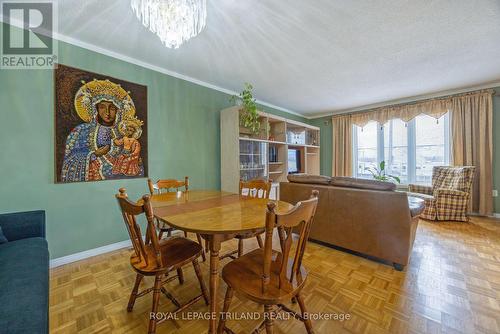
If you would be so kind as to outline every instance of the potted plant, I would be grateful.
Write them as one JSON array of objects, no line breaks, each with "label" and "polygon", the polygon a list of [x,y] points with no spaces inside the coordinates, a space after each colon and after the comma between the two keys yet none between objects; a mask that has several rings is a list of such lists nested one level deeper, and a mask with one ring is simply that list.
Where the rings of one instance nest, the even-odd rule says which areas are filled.
[{"label": "potted plant", "polygon": [[240,113],[240,126],[241,126],[249,130],[250,133],[255,135],[259,133],[261,129],[261,125],[257,108],[256,100],[253,96],[253,87],[250,83],[245,83],[245,87],[242,91],[238,96],[233,95],[230,102],[237,103],[242,107],[239,109]]},{"label": "potted plant", "polygon": [[276,139],[273,133],[271,133],[271,122],[268,120],[265,124],[265,132],[268,133],[268,140],[273,141],[277,140]]},{"label": "potted plant", "polygon": [[399,177],[388,174],[386,174],[385,167],[385,161],[381,161],[379,165],[379,168],[371,167],[366,167],[365,170],[370,172],[375,180],[382,181],[391,182],[396,181],[397,183],[401,183]]}]

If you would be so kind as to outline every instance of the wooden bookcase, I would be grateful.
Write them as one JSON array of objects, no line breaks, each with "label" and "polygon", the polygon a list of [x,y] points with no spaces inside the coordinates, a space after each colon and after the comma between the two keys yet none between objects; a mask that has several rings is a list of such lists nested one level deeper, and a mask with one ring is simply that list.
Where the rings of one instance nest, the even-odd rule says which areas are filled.
[{"label": "wooden bookcase", "polygon": [[271,197],[277,199],[279,192],[279,182],[286,182],[288,171],[288,149],[300,150],[301,172],[316,175],[320,174],[320,128],[259,111],[261,124],[260,133],[254,134],[239,125],[240,107],[236,106],[222,110],[220,114],[221,134],[221,190],[237,193],[239,189],[239,178],[246,180],[257,178],[271,179],[273,183]]}]

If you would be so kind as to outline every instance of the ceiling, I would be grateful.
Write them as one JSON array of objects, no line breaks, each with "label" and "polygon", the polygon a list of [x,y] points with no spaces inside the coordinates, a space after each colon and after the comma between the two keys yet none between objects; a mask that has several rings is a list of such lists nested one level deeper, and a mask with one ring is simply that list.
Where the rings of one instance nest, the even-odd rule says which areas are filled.
[{"label": "ceiling", "polygon": [[260,100],[311,117],[402,98],[473,86],[500,80],[500,0],[314,0],[208,0],[208,13],[207,26],[201,34],[175,50],[167,48],[136,19],[127,0],[59,0],[59,34],[112,52],[228,90],[241,91],[244,81],[254,84],[254,95]]}]

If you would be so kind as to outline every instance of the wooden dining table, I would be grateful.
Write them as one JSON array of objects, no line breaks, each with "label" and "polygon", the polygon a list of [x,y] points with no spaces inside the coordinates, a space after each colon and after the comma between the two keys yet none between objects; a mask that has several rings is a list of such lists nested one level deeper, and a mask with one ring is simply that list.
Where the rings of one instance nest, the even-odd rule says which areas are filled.
[{"label": "wooden dining table", "polygon": [[[204,239],[208,240],[210,253],[210,312],[208,333],[215,333],[219,314],[217,295],[219,280],[219,253],[222,242],[233,238],[237,235],[261,230],[265,228],[266,210],[266,204],[271,200],[246,197],[231,193],[212,190],[190,190],[186,192],[173,192],[154,195],[151,197],[155,217],[161,221],[179,230],[201,234]],[[291,204],[280,201],[271,201],[276,203],[277,212],[286,212],[292,208]]]}]

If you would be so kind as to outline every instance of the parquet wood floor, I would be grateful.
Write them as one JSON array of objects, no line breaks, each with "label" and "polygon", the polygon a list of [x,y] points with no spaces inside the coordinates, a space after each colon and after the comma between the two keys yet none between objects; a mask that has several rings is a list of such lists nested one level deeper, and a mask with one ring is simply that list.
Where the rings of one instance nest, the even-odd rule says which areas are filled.
[{"label": "parquet wood floor", "polygon": [[[401,273],[387,265],[309,242],[304,263],[311,273],[303,294],[310,313],[337,314],[350,314],[350,320],[313,320],[314,330],[320,333],[500,333],[500,220],[475,218],[469,223],[433,223],[421,220],[419,226],[410,265]],[[50,332],[55,334],[66,333],[146,333],[152,299],[151,295],[138,299],[133,312],[127,314],[126,307],[135,276],[129,264],[130,250],[124,249],[56,268],[51,270],[50,289]],[[168,320],[158,327],[157,333],[207,333],[207,320]],[[168,283],[169,291],[181,301],[188,300],[199,291],[193,269],[186,266],[184,286],[175,281]],[[275,333],[306,333],[303,324],[295,319],[275,321]],[[228,320],[228,326],[237,333],[249,333],[261,320]],[[235,296],[230,312],[261,312],[260,306]],[[159,305],[162,312],[172,311],[175,307],[163,296]],[[185,312],[208,312],[207,306],[200,302]],[[223,244],[222,252],[236,248],[234,241]],[[208,284],[208,261],[201,265]],[[218,297],[223,301],[224,285],[222,279]],[[248,248],[257,247],[248,239],[245,244]],[[292,309],[298,309],[298,305],[290,304]],[[152,280],[146,280],[146,285],[152,285]]]}]

